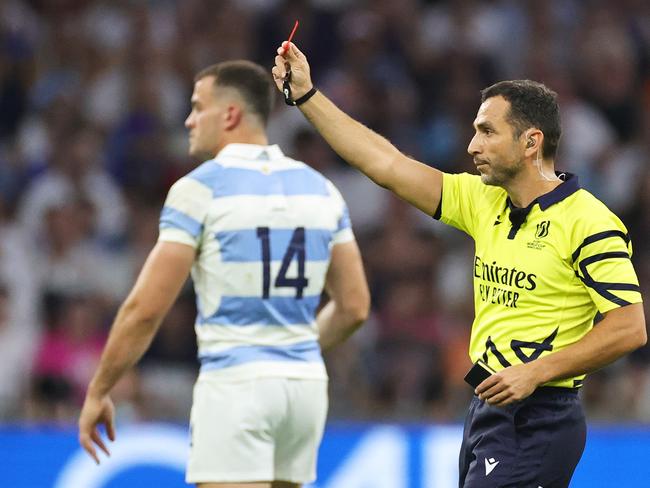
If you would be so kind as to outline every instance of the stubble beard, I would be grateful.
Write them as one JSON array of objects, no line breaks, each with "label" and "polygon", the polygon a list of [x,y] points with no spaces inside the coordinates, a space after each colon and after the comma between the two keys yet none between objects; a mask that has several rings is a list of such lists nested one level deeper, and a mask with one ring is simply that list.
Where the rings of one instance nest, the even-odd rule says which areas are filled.
[{"label": "stubble beard", "polygon": [[519,160],[519,161],[509,166],[505,165],[502,163],[495,165],[490,164],[488,167],[492,171],[489,173],[481,173],[480,177],[482,182],[487,185],[492,186],[505,187],[519,175],[524,168],[523,161]]}]

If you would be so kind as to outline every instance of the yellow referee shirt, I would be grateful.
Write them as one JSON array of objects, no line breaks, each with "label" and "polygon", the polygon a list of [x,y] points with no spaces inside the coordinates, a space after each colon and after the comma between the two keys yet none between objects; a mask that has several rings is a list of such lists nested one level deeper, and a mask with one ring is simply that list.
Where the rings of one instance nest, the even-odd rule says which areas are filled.
[{"label": "yellow referee shirt", "polygon": [[[625,226],[604,204],[579,186],[577,177],[569,174],[564,175],[565,181],[552,191],[538,198],[525,209],[513,207],[504,188],[484,185],[476,174],[444,174],[441,204],[434,217],[469,234],[475,240],[475,255],[472,269],[474,285],[475,318],[472,328],[469,352],[472,361],[482,358],[497,370],[515,364],[529,362],[580,340],[592,327],[597,312],[604,313],[614,308],[642,301],[638,280],[631,262],[632,247]],[[553,386],[579,387],[585,375],[549,383]]]}]

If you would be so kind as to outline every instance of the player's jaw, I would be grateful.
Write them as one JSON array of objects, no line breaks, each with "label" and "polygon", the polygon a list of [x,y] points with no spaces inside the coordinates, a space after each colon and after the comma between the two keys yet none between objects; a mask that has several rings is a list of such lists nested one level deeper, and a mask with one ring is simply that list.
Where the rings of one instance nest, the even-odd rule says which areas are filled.
[{"label": "player's jaw", "polygon": [[200,144],[199,143],[199,139],[197,131],[194,129],[189,131],[188,136],[189,147],[188,152],[190,156],[194,157],[198,156]]},{"label": "player's jaw", "polygon": [[223,134],[218,123],[218,113],[205,113],[193,120],[191,124],[187,124],[188,132],[189,153],[191,157],[204,161],[215,157],[222,142]]},{"label": "player's jaw", "polygon": [[193,138],[191,134],[189,137],[189,147],[188,152],[191,157],[197,157],[197,151],[196,142]]},{"label": "player's jaw", "polygon": [[188,152],[191,157],[200,160],[206,160],[212,158],[216,155],[212,147],[215,144],[206,144],[205,137],[201,137],[200,131],[195,129],[190,131],[188,136],[189,146]]}]

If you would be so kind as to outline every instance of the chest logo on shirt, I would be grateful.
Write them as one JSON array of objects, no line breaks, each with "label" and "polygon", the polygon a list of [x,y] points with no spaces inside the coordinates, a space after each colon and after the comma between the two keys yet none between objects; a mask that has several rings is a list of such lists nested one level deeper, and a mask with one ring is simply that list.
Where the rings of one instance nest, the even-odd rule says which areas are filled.
[{"label": "chest logo on shirt", "polygon": [[527,247],[530,249],[541,250],[546,247],[546,243],[541,240],[549,235],[549,233],[551,222],[547,220],[541,222],[536,225],[535,235],[535,239],[527,243]]},{"label": "chest logo on shirt", "polygon": [[539,239],[543,238],[548,236],[551,222],[547,220],[541,222],[537,224],[536,228],[535,237]]}]

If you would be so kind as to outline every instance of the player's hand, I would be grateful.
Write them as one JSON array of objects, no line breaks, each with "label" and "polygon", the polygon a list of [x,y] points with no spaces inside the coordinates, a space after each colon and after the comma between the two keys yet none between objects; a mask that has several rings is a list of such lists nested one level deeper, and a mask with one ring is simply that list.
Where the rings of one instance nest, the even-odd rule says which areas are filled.
[{"label": "player's hand", "polygon": [[278,89],[282,92],[283,90],[282,84],[287,71],[291,69],[291,76],[290,85],[293,99],[295,100],[300,98],[308,92],[313,86],[310,74],[310,67],[304,54],[299,50],[295,44],[289,42],[289,47],[286,52],[283,51],[288,41],[284,41],[281,46],[277,48],[277,54],[275,58],[275,65],[272,69],[272,75]]},{"label": "player's hand", "polygon": [[79,441],[81,445],[95,461],[98,465],[100,462],[95,446],[96,445],[109,457],[110,453],[99,433],[98,427],[101,423],[105,425],[108,437],[111,441],[115,441],[114,418],[114,406],[109,396],[98,397],[88,394],[86,398],[80,414],[79,423]]},{"label": "player's hand", "polygon": [[541,382],[537,378],[535,369],[531,363],[511,366],[493,374],[477,386],[475,391],[479,399],[486,401],[490,405],[501,407],[517,402],[531,395]]}]

